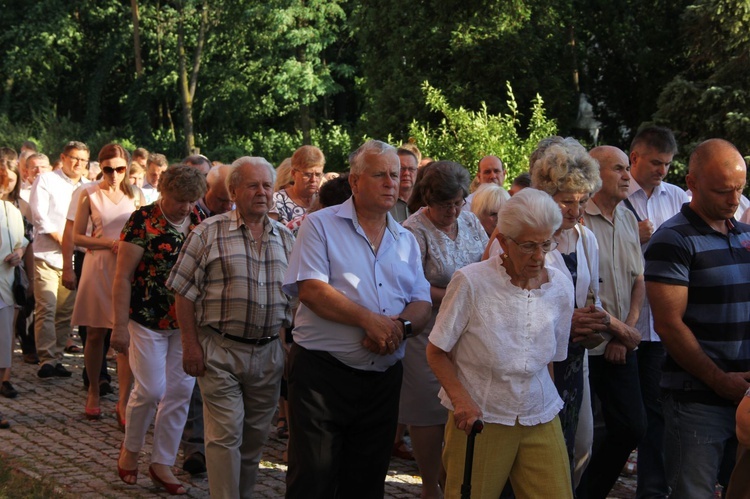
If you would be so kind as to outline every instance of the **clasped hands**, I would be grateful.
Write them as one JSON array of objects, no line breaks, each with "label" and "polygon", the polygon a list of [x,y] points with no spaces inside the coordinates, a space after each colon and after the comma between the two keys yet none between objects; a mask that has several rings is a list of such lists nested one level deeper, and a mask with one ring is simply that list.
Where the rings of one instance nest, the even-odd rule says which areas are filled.
[{"label": "clasped hands", "polygon": [[574,310],[571,327],[571,341],[574,343],[580,343],[586,348],[593,348],[602,343],[604,339],[601,333],[608,331],[610,327],[611,319],[608,313],[600,309],[597,309],[593,304],[588,306]]},{"label": "clasped hands", "polygon": [[397,316],[390,317],[373,313],[371,319],[364,328],[366,335],[362,340],[362,344],[367,350],[380,355],[389,355],[394,353],[399,347],[403,339],[403,327]]}]

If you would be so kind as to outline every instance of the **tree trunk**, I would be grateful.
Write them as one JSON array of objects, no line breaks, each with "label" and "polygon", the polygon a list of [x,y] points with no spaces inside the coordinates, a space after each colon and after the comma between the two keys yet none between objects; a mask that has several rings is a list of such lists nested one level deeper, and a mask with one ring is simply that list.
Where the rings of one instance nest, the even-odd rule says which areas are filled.
[{"label": "tree trunk", "polygon": [[208,21],[208,1],[204,0],[197,44],[194,55],[190,78],[188,81],[184,32],[184,11],[180,10],[180,16],[178,32],[178,43],[179,75],[178,84],[180,88],[183,116],[183,125],[185,140],[185,154],[190,155],[196,152],[193,117],[192,112],[202,53]]},{"label": "tree trunk", "polygon": [[137,0],[131,0],[131,8],[133,21],[134,35],[134,50],[135,60],[136,76],[140,78],[143,74],[143,68],[141,54],[141,48],[139,28],[139,13]]}]

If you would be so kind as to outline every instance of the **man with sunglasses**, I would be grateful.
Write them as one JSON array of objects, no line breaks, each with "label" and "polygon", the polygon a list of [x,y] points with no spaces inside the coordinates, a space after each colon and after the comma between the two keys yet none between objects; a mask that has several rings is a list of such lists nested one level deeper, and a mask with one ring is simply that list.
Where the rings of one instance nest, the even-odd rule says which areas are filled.
[{"label": "man with sunglasses", "polygon": [[39,378],[70,377],[71,373],[61,363],[64,349],[71,334],[71,318],[76,292],[65,288],[62,281],[63,260],[62,241],[67,214],[73,192],[82,184],[88,182],[85,176],[90,154],[87,146],[81,142],[71,141],[65,147],[60,157],[62,169],[39,175],[32,186],[30,200],[35,235],[34,268],[34,293],[36,300],[35,338],[41,367],[38,372]]}]

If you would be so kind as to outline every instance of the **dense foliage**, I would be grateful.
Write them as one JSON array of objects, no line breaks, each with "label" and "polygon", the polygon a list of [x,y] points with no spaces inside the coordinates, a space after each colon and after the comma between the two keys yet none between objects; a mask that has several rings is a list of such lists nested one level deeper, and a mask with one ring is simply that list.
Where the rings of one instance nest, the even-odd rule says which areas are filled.
[{"label": "dense foliage", "polygon": [[[744,153],[750,152],[750,118],[747,113],[750,60],[750,8],[746,0],[359,0],[38,0],[31,2],[4,0],[0,28],[0,142],[18,147],[20,139],[36,138],[46,152],[56,154],[63,142],[74,138],[87,141],[93,149],[112,139],[166,153],[177,160],[193,146],[224,162],[239,154],[261,154],[277,164],[302,142],[322,145],[333,169],[344,169],[346,154],[366,136],[391,137],[397,143],[411,136],[431,154],[458,159],[473,167],[477,154],[497,152],[515,169],[538,134],[554,120],[561,135],[576,135],[592,142],[587,130],[575,130],[580,95],[586,95],[600,124],[599,141],[626,148],[635,130],[644,122],[655,121],[677,129],[684,153],[708,136],[723,136],[735,141]],[[437,133],[463,121],[453,143]],[[434,90],[424,93],[423,82],[428,80]]]}]

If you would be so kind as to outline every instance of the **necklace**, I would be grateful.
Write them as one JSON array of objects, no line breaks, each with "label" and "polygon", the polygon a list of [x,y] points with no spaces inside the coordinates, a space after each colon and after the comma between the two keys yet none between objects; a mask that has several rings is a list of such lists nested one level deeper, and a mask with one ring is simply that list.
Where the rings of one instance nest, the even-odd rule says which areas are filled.
[{"label": "necklace", "polygon": [[376,254],[379,245],[385,232],[385,228],[387,224],[387,220],[377,229],[377,234],[374,240],[370,238],[366,231],[364,231],[369,244],[374,254]]},{"label": "necklace", "polygon": [[186,224],[189,220],[189,214],[185,216],[181,222],[177,223],[171,220],[167,215],[162,206],[161,201],[158,202],[159,206],[162,212],[162,214],[166,221],[175,228],[181,231],[184,229]]}]

